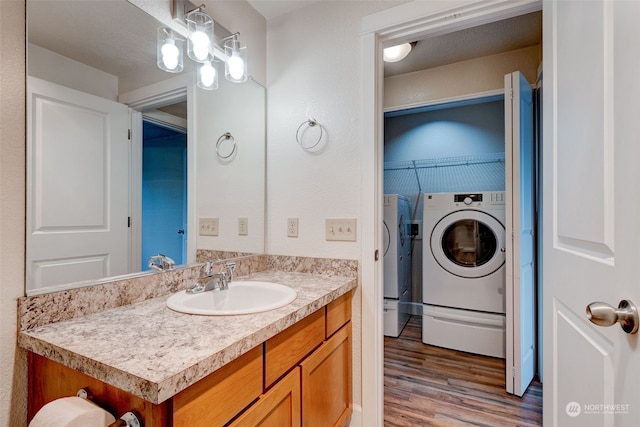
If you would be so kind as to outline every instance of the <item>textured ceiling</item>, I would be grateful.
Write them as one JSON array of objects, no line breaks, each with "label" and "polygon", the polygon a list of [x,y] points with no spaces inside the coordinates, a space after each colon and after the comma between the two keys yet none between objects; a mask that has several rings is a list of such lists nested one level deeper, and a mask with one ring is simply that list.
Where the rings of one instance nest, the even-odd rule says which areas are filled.
[{"label": "textured ceiling", "polygon": [[542,19],[541,12],[536,12],[509,19],[417,41],[415,47],[405,59],[396,63],[385,63],[385,76],[391,76],[431,68],[504,52],[537,45],[542,43]]},{"label": "textured ceiling", "polygon": [[[156,65],[156,36],[159,23],[148,14],[124,0],[27,0],[27,41],[118,77],[120,93],[163,80],[173,76],[158,69]],[[185,60],[185,69],[191,65],[189,60]]]}]

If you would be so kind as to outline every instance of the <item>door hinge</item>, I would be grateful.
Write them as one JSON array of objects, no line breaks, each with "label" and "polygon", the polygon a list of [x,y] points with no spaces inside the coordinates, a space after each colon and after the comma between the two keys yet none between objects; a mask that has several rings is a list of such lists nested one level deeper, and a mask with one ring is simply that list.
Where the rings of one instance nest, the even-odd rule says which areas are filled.
[{"label": "door hinge", "polygon": [[131,129],[128,129],[128,140],[131,140]]},{"label": "door hinge", "polygon": [[512,367],[512,377],[515,378],[516,376],[516,368],[514,367]]},{"label": "door hinge", "polygon": [[129,215],[128,220],[128,228],[131,228],[131,218]]},{"label": "door hinge", "polygon": [[376,249],[374,253],[374,260],[377,261],[379,260],[379,250]]}]

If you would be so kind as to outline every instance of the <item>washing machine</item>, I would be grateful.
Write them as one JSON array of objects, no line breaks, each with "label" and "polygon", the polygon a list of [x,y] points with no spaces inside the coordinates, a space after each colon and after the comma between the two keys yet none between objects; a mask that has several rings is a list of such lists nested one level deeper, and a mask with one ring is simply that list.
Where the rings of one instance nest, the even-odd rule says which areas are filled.
[{"label": "washing machine", "polygon": [[410,315],[406,304],[411,301],[411,247],[410,228],[411,212],[409,199],[401,195],[395,194],[385,194],[384,199],[383,246],[384,280],[384,336],[398,337],[409,319]]},{"label": "washing machine", "polygon": [[506,247],[504,222],[506,218],[504,192],[479,192],[475,193],[441,193],[424,195],[423,223],[425,232],[423,243],[423,343],[495,357],[505,358],[505,253]]}]

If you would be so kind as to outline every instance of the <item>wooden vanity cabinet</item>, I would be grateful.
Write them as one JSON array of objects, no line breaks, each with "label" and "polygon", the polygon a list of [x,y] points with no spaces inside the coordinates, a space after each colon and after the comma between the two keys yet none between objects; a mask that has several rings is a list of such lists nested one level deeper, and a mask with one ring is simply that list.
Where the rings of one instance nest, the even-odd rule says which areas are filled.
[{"label": "wooden vanity cabinet", "polygon": [[228,427],[300,427],[301,423],[301,400],[300,377],[300,368],[296,367],[291,372],[278,382],[255,403],[251,406],[235,420]]},{"label": "wooden vanity cabinet", "polygon": [[339,330],[320,347],[300,364],[301,370],[302,404],[302,427],[347,426],[350,420],[352,409],[351,404],[352,388],[351,371],[351,323],[350,322]]},{"label": "wooden vanity cabinet", "polygon": [[144,427],[205,427],[226,426],[300,427],[347,426],[352,412],[351,307],[351,291],[342,296],[162,403],[156,405],[44,357],[29,352],[29,390],[28,421],[45,404],[60,397],[73,396],[81,388],[87,388],[93,396],[93,401],[117,416],[132,410],[140,416]]},{"label": "wooden vanity cabinet", "polygon": [[173,427],[207,427],[224,425],[236,415],[260,396],[263,390],[263,367],[262,346],[259,345],[253,349],[174,396],[172,400],[172,413]]},{"label": "wooden vanity cabinet", "polygon": [[33,353],[29,353],[27,422],[30,422],[38,411],[47,403],[59,398],[73,396],[81,389],[85,389],[90,395],[91,400],[117,417],[132,410],[144,421],[144,427],[161,427],[170,426],[167,404],[155,405],[143,399],[44,357]]}]

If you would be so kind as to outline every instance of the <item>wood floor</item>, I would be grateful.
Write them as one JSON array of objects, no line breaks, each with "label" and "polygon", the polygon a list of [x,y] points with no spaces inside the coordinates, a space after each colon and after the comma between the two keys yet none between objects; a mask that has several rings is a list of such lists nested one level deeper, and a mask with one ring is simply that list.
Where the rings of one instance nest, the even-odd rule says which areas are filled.
[{"label": "wood floor", "polygon": [[426,345],[421,342],[421,320],[419,316],[413,316],[399,338],[385,338],[384,414],[385,426],[439,426],[533,427],[542,425],[542,387],[536,380],[521,399],[505,392],[505,363],[503,359],[482,356]]}]

